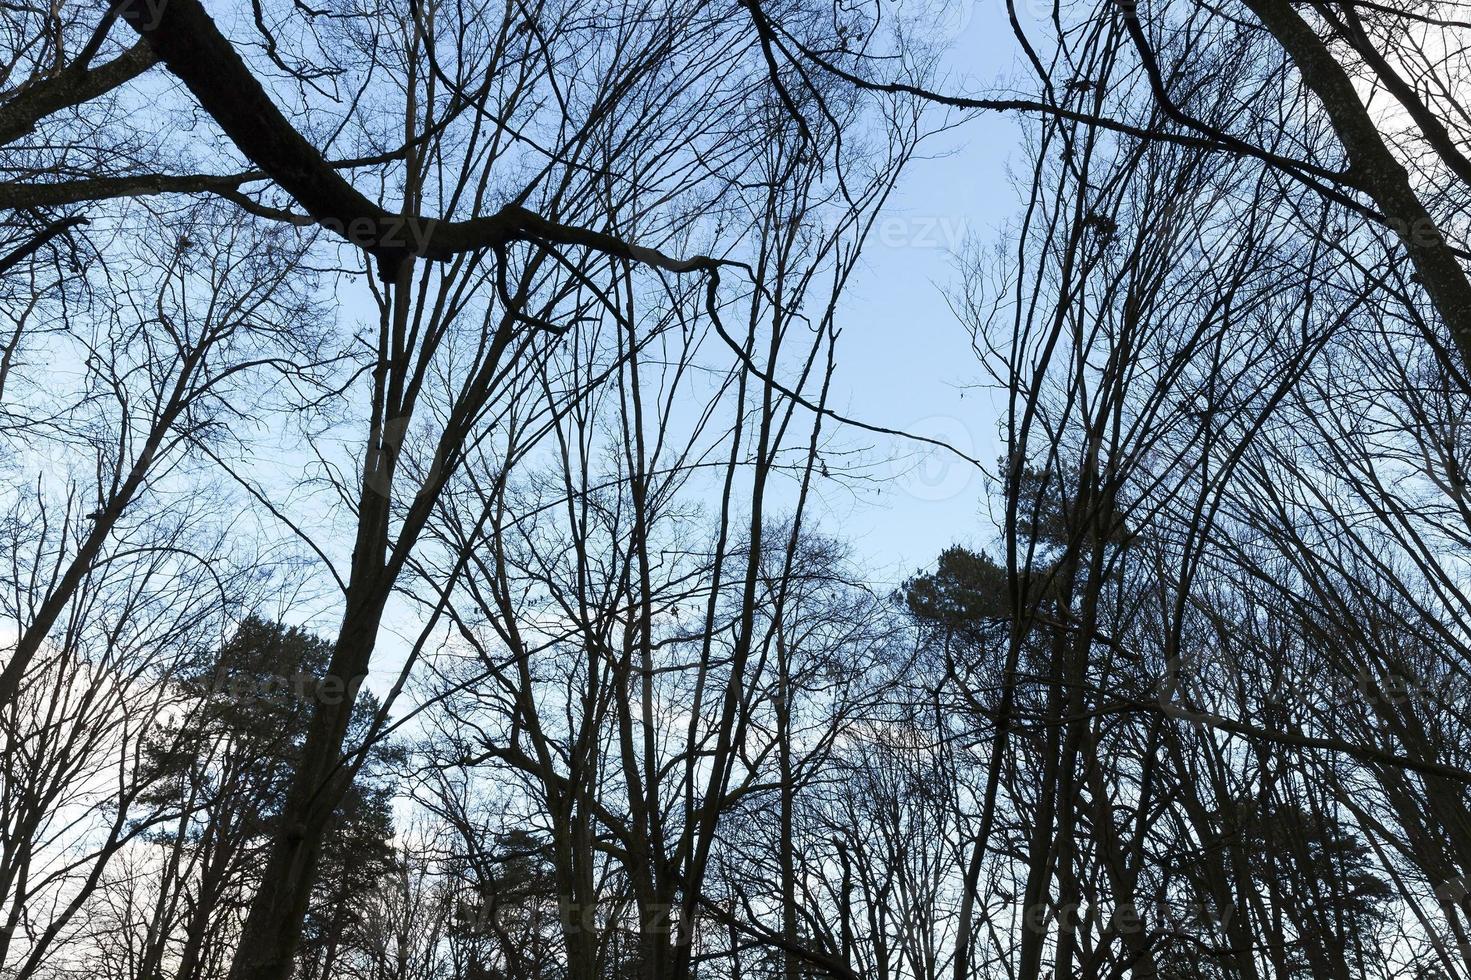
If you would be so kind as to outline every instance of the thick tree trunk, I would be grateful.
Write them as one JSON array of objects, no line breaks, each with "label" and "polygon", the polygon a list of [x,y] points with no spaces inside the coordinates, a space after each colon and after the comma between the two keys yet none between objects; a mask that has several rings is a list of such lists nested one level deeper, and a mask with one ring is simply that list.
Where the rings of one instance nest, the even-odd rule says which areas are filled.
[{"label": "thick tree trunk", "polygon": [[1357,93],[1350,77],[1315,31],[1286,0],[1244,0],[1286,52],[1307,85],[1319,99],[1348,156],[1354,184],[1370,196],[1398,235],[1426,290],[1457,345],[1465,369],[1471,373],[1471,284],[1458,258],[1414,190],[1405,166],[1394,156]]},{"label": "thick tree trunk", "polygon": [[[350,782],[351,768],[342,764],[341,754],[358,687],[366,676],[384,606],[385,592],[375,580],[362,585],[363,600],[350,604],[332,656],[329,676],[345,678],[348,694],[342,698],[318,698],[299,766],[294,774],[283,813],[281,832],[274,841],[258,893],[252,904],[230,972],[230,980],[285,980],[291,973],[326,828]],[[348,589],[350,595],[359,588],[356,583]]]}]

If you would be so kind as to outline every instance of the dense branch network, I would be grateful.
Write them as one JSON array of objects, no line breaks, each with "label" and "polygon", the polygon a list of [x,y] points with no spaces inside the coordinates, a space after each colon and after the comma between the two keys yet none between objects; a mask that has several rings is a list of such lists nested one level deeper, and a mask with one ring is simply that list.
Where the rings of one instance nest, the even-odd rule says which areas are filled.
[{"label": "dense branch network", "polygon": [[[441,261],[462,253],[495,249],[518,240],[584,247],[675,273],[715,268],[717,260],[704,256],[677,259],[602,231],[568,226],[546,219],[518,205],[509,205],[494,214],[457,221],[392,213],[362,194],[291,125],[198,0],[123,0],[116,7],[122,19],[134,28],[158,62],[179,78],[246,158],[290,194],[314,220],[375,258],[381,279],[395,282],[400,266],[416,256]],[[218,178],[222,187],[231,178]]]}]

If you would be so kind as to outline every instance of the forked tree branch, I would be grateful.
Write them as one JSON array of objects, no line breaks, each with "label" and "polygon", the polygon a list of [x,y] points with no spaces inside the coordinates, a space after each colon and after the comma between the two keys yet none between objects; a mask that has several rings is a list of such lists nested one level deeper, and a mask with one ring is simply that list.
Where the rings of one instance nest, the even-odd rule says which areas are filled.
[{"label": "forked tree branch", "polygon": [[59,111],[90,101],[140,75],[157,61],[148,45],[141,41],[112,61],[92,69],[81,63],[69,66],[56,74],[38,81],[21,89],[0,105],[0,145],[5,145],[30,133],[39,121]]},{"label": "forked tree branch", "polygon": [[359,191],[292,125],[197,0],[120,0],[112,8],[139,33],[161,63],[177,76],[244,155],[297,200],[314,221],[372,255],[384,280],[393,280],[400,265],[416,256],[442,261],[466,252],[497,248],[516,241],[578,246],[673,272],[713,269],[724,263],[711,257],[676,258],[609,233],[558,223],[514,204],[490,215],[457,221],[392,213]]}]

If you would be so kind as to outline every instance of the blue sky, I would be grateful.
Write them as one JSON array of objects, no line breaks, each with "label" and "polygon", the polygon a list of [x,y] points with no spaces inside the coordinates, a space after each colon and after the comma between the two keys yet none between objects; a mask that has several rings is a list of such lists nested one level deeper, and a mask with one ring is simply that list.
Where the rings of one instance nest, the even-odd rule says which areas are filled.
[{"label": "blue sky", "polygon": [[[951,126],[925,143],[922,154],[907,167],[880,216],[843,297],[836,373],[829,404],[842,415],[944,441],[989,464],[999,456],[997,394],[977,386],[985,379],[966,330],[947,304],[946,296],[962,286],[955,253],[968,242],[991,246],[1019,210],[1018,193],[1008,177],[1008,164],[1019,158],[1023,140],[1016,118],[995,113],[948,118],[936,111],[931,124]],[[866,482],[820,481],[808,527],[846,542],[856,563],[875,587],[892,586],[932,563],[949,544],[988,545],[994,537],[984,475],[963,461],[919,443],[850,429],[832,434],[844,448],[867,448]],[[970,94],[993,93],[1020,70],[1003,0],[975,0],[970,7],[948,0],[945,17],[927,25],[954,40],[935,84],[941,90]],[[375,316],[362,293],[342,297],[365,320]]]},{"label": "blue sky", "polygon": [[[991,246],[1019,210],[1018,193],[1008,177],[1008,164],[1019,160],[1023,143],[1017,119],[995,113],[949,121],[937,112],[932,122],[952,126],[926,143],[922,156],[906,169],[875,225],[860,267],[849,280],[842,300],[837,368],[828,404],[845,416],[942,440],[989,464],[999,455],[996,395],[977,387],[984,377],[966,329],[945,301],[961,284],[955,254],[969,242]],[[864,579],[876,589],[890,588],[933,563],[942,549],[956,543],[986,547],[994,538],[983,474],[962,461],[909,440],[889,440],[853,429],[833,433],[844,448],[867,448],[869,482],[819,481],[807,528],[845,542]],[[949,91],[990,95],[1019,70],[1002,0],[980,0],[958,17],[954,0],[947,21],[933,25],[955,39],[936,87]],[[382,653],[375,659],[372,687],[382,696],[401,667],[401,654],[420,625],[417,611],[400,609],[385,620]],[[374,316],[359,281],[340,297],[348,310],[370,322]],[[336,607],[329,601],[321,613],[331,621]]]},{"label": "blue sky", "polygon": [[[976,387],[984,378],[966,332],[944,297],[962,284],[954,253],[968,240],[990,246],[1018,210],[1018,195],[1007,176],[1007,164],[1018,158],[1022,142],[1017,120],[994,113],[963,120],[927,145],[926,156],[909,167],[879,220],[866,249],[864,267],[852,278],[845,300],[833,402],[835,409],[858,419],[942,439],[989,463],[999,455],[994,394]],[[951,543],[986,544],[992,536],[983,475],[962,462],[918,444],[848,432],[844,441],[874,447],[874,455],[895,460],[874,470],[883,480],[879,489],[856,496],[829,488],[816,515],[823,528],[849,541],[856,555],[880,583],[895,583],[932,561]],[[946,90],[974,94],[991,89],[1014,70],[1014,42],[1001,0],[977,0],[972,10],[945,25],[957,34],[940,83]]]}]

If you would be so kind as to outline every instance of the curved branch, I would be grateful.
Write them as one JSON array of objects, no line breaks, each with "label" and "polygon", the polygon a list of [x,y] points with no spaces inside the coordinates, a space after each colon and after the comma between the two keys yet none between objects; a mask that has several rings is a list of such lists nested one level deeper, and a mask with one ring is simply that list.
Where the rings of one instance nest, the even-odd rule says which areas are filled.
[{"label": "curved branch", "polygon": [[115,5],[122,18],[134,28],[156,55],[185,85],[240,151],[301,204],[313,221],[367,252],[377,261],[380,277],[392,281],[403,264],[416,256],[442,261],[465,252],[499,247],[517,240],[580,246],[673,272],[715,268],[722,263],[705,255],[682,260],[603,232],[561,224],[518,206],[507,207],[492,215],[460,221],[394,214],[367,197],[346,180],[288,120],[197,0],[121,0]]}]

